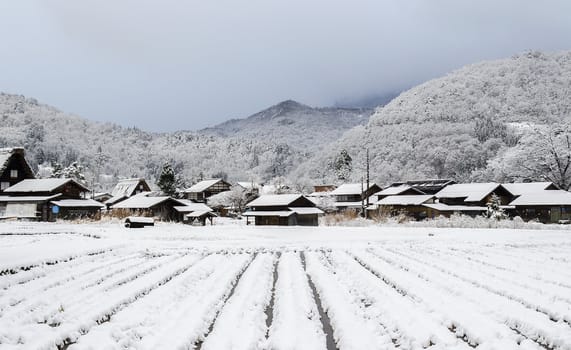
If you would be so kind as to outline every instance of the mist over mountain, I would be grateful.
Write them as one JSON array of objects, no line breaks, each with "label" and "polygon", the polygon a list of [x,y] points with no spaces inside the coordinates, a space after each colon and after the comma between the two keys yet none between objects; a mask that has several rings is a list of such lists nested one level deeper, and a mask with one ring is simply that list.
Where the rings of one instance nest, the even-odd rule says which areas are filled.
[{"label": "mist over mountain", "polygon": [[375,180],[383,183],[397,179],[434,178],[452,178],[460,181],[477,180],[503,180],[510,176],[510,169],[500,171],[490,166],[502,162],[498,160],[516,146],[525,133],[537,126],[568,125],[571,117],[571,52],[551,53],[529,52],[506,59],[483,62],[467,66],[440,78],[429,81],[404,92],[385,106],[377,109],[366,126],[354,128],[324,152],[315,156],[299,168],[294,176],[306,176],[318,182],[331,182],[336,180],[330,166],[341,150],[346,150],[353,160],[352,180],[359,180],[363,173],[366,148],[370,151],[372,173]]}]

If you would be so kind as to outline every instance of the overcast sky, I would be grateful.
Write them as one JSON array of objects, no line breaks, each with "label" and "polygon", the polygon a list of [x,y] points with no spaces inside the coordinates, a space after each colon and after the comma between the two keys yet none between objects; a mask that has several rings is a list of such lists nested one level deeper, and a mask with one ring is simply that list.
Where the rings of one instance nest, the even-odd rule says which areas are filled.
[{"label": "overcast sky", "polygon": [[398,91],[442,74],[466,64],[488,59],[507,57],[528,50],[558,51],[571,49],[571,0],[392,0],[214,0],[210,1],[178,0],[7,0],[0,2],[0,91],[25,95],[92,120],[111,121],[152,131],[165,131],[203,128],[231,118],[245,117],[285,99],[294,99],[313,106],[325,106]]}]

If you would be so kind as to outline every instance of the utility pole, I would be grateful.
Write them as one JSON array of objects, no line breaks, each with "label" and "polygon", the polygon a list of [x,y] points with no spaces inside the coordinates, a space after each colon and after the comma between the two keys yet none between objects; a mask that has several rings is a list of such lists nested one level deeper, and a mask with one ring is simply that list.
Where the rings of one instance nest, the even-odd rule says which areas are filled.
[{"label": "utility pole", "polygon": [[363,195],[364,189],[364,179],[362,175],[361,177],[361,210],[361,215],[364,217],[366,217],[365,203],[364,202],[365,200]]},{"label": "utility pole", "polygon": [[365,194],[366,198],[365,217],[367,220],[368,218],[368,212],[367,208],[370,206],[368,193],[370,186],[370,167],[369,152],[369,148],[367,148],[366,151],[366,185],[367,185]]}]

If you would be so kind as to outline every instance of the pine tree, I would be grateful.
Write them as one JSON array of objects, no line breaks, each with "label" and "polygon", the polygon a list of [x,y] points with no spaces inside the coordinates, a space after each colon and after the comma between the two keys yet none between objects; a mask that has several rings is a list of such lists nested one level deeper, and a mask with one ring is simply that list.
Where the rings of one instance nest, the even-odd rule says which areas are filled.
[{"label": "pine tree", "polygon": [[163,166],[157,185],[165,195],[172,196],[176,195],[176,178],[175,173],[171,165],[167,163]]},{"label": "pine tree", "polygon": [[69,166],[65,168],[61,171],[61,175],[58,177],[65,178],[71,178],[76,180],[80,182],[85,182],[85,176],[83,172],[83,167],[76,162],[72,162]]}]

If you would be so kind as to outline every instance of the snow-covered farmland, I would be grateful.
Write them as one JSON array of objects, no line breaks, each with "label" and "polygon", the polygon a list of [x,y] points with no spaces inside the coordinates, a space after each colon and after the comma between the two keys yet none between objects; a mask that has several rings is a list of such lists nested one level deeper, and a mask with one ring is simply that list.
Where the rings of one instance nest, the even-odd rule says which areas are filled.
[{"label": "snow-covered farmland", "polygon": [[235,226],[192,227],[165,224],[143,229],[126,229],[117,224],[80,225],[0,223],[0,349],[397,349],[571,349],[571,231],[547,231],[364,227],[274,228]]}]

